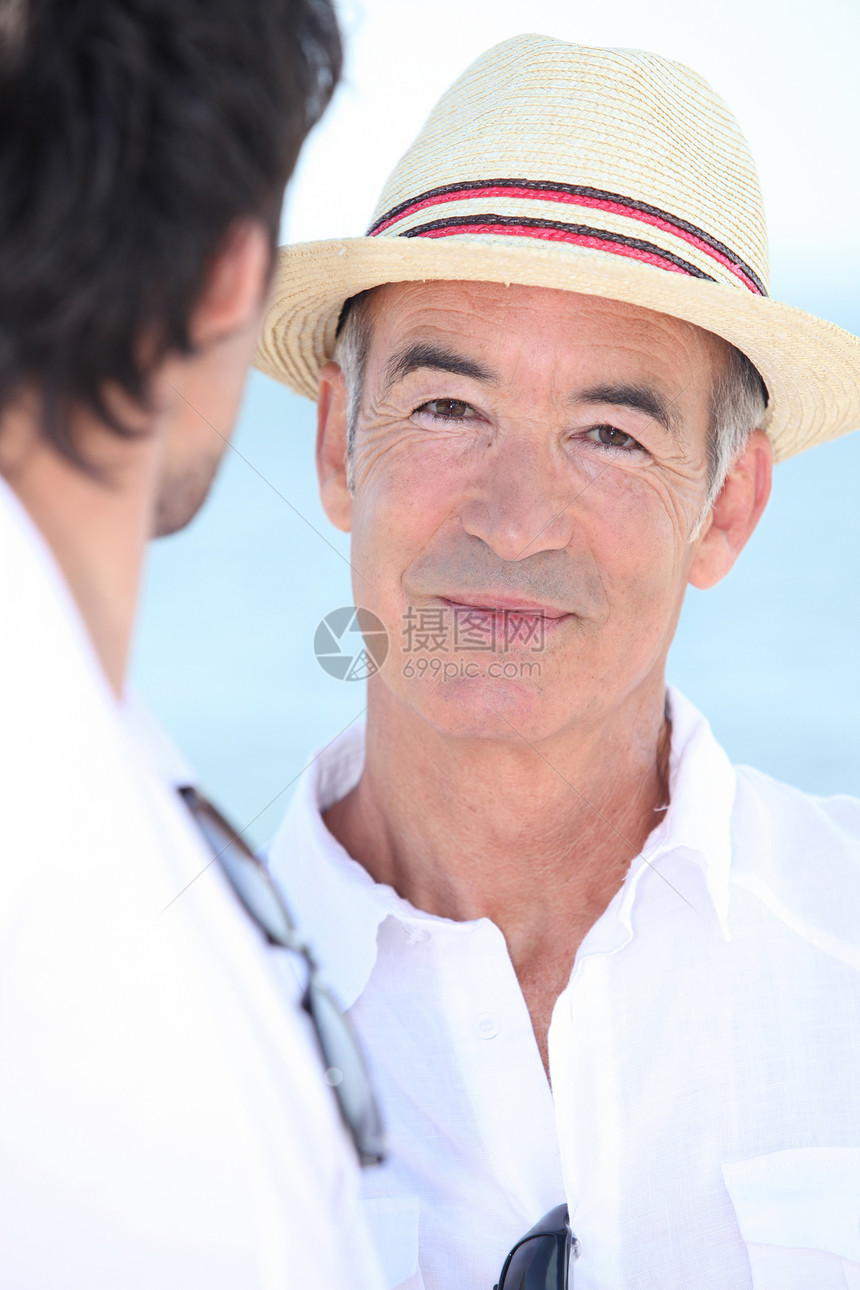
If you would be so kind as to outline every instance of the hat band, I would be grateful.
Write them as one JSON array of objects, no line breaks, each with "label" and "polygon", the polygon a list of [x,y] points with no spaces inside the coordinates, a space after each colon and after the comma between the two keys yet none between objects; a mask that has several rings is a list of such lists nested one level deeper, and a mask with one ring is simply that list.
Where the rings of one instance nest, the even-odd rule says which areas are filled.
[{"label": "hat band", "polygon": [[[709,259],[755,295],[768,295],[760,278],[735,252],[703,230],[678,217],[646,203],[614,193],[583,186],[518,179],[469,181],[432,189],[392,208],[372,224],[367,236],[441,237],[462,234],[523,236],[570,243],[622,255],[669,270],[716,282],[716,278],[684,257],[653,242],[615,230],[528,215],[500,214],[488,211],[475,213],[472,203],[483,200],[528,200],[530,211],[536,205],[547,204],[547,215],[557,213],[560,204],[604,211],[610,215],[652,226],[695,249]],[[410,222],[417,213],[439,205],[454,206],[459,202],[469,202],[469,211],[422,223]]]}]

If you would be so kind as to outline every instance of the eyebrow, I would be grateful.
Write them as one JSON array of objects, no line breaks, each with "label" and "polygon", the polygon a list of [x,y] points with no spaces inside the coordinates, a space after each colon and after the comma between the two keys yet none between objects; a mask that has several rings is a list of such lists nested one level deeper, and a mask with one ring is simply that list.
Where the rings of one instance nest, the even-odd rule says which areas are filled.
[{"label": "eyebrow", "polygon": [[676,440],[679,432],[679,420],[670,402],[660,393],[652,387],[633,383],[609,383],[593,386],[581,391],[571,397],[569,401],[574,404],[602,404],[620,407],[627,407],[643,412],[659,425]]},{"label": "eyebrow", "polygon": [[479,362],[440,346],[425,342],[417,342],[397,352],[389,358],[385,366],[383,385],[383,395],[387,395],[396,384],[412,372],[421,369],[428,369],[446,372],[471,378],[486,384],[498,385],[498,375]]}]

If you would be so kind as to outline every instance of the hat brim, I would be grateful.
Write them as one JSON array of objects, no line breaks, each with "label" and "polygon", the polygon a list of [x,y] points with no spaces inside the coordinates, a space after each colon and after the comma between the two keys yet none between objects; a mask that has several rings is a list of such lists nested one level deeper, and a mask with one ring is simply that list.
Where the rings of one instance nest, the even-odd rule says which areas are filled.
[{"label": "hat brim", "polygon": [[344,301],[362,291],[387,283],[407,281],[483,281],[558,289],[617,300],[682,319],[721,336],[748,356],[768,386],[769,400],[765,426],[778,461],[860,427],[860,340],[843,329],[794,307],[729,286],[691,277],[600,251],[548,242],[516,243],[511,237],[482,235],[474,238],[361,238],[310,243],[280,249],[270,303],[255,362],[258,368],[303,396],[316,400],[320,368],[333,356],[336,326]]}]

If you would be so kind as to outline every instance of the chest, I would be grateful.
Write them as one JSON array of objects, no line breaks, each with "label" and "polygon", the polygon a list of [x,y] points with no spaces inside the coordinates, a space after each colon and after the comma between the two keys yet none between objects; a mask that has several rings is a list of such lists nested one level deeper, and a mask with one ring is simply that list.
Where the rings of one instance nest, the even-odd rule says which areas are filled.
[{"label": "chest", "polygon": [[538,962],[518,971],[517,979],[530,1020],[535,1042],[548,1080],[549,1074],[548,1034],[556,1002],[568,983],[574,962],[576,947],[559,959],[543,958]]}]

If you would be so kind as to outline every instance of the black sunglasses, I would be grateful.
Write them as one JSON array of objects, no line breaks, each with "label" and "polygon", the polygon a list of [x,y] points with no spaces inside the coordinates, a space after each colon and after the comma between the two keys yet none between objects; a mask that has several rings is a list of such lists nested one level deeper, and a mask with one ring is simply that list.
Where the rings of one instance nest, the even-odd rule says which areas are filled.
[{"label": "black sunglasses", "polygon": [[580,1244],[570,1228],[567,1204],[561,1204],[550,1211],[515,1245],[505,1260],[499,1280],[493,1290],[572,1290],[573,1284],[572,1266],[580,1253]]},{"label": "black sunglasses", "polygon": [[302,1004],[314,1027],[325,1069],[325,1079],[334,1091],[344,1123],[349,1130],[362,1166],[381,1163],[386,1153],[383,1123],[357,1039],[322,976],[312,951],[298,934],[287,907],[266,867],[215,807],[192,786],[182,786],[178,790],[239,899],[270,944],[300,955],[307,967],[307,979]]}]

